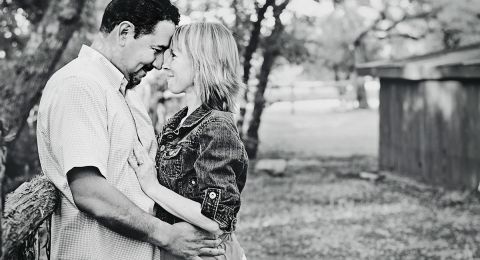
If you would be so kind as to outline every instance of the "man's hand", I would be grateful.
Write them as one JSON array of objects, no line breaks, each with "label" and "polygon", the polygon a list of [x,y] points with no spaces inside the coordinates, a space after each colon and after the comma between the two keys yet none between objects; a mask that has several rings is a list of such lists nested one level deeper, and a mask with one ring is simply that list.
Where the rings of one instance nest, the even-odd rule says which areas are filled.
[{"label": "man's hand", "polygon": [[221,239],[217,238],[213,235],[205,231],[198,229],[191,225],[185,222],[181,222],[173,225],[173,231],[168,245],[163,248],[174,254],[192,260],[201,260],[197,255],[214,256],[223,255],[225,252],[223,248],[218,248],[221,242]]}]

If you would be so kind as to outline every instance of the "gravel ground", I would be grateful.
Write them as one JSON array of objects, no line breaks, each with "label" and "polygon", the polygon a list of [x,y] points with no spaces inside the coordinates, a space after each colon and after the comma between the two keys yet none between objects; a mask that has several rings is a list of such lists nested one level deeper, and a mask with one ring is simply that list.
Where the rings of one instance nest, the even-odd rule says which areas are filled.
[{"label": "gravel ground", "polygon": [[477,194],[446,191],[417,183],[409,179],[387,174],[384,180],[376,183],[352,177],[348,174],[363,171],[376,171],[376,157],[356,156],[345,158],[320,158],[304,160],[289,160],[285,177],[275,177],[251,173],[244,192],[243,203],[239,218],[238,237],[246,252],[249,259],[259,260],[288,259],[302,260],[311,259],[471,259],[480,258],[480,201]]}]

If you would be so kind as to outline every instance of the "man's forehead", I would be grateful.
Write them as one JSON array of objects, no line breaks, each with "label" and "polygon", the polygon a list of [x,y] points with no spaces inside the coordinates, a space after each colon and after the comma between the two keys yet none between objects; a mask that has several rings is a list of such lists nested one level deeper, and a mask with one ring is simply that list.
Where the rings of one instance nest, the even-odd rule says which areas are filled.
[{"label": "man's forehead", "polygon": [[168,47],[170,42],[170,40],[175,30],[175,26],[173,22],[169,21],[161,21],[155,26],[155,30],[151,33],[152,39],[152,44],[159,47]]}]

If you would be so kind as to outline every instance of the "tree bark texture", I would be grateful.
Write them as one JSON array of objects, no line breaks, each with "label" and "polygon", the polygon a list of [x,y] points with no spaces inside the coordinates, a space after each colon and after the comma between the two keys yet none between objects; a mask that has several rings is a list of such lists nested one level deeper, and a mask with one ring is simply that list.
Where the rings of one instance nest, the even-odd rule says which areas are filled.
[{"label": "tree bark texture", "polygon": [[258,136],[258,132],[265,103],[264,94],[268,83],[268,79],[276,57],[281,54],[281,50],[282,46],[281,39],[282,34],[285,28],[280,19],[281,14],[288,4],[290,0],[286,0],[278,5],[274,5],[273,12],[275,20],[274,28],[270,36],[266,40],[266,47],[263,55],[264,59],[260,71],[259,78],[258,76],[259,81],[254,99],[254,107],[251,120],[247,132],[247,137],[245,141],[246,150],[249,158],[255,159],[257,154],[259,140]]},{"label": "tree bark texture", "polygon": [[245,50],[243,60],[243,75],[242,80],[245,85],[245,88],[242,96],[242,100],[241,105],[239,111],[239,116],[237,122],[237,126],[239,130],[241,138],[243,136],[243,127],[245,119],[246,111],[246,106],[248,103],[248,93],[249,95],[248,82],[250,77],[251,61],[253,55],[257,49],[259,44],[261,28],[261,24],[265,17],[265,14],[269,6],[271,6],[274,4],[274,0],[267,0],[263,6],[256,8],[257,20],[253,24],[248,44]]},{"label": "tree bark texture", "polygon": [[38,228],[53,212],[59,202],[60,194],[53,184],[43,175],[36,177],[30,181],[23,184],[7,197],[5,205],[4,220],[2,224],[2,235],[4,242],[2,245],[2,250],[4,253],[4,259],[18,259],[20,254],[24,253],[22,244],[31,240]]},{"label": "tree bark texture", "polygon": [[[66,47],[68,42],[72,36],[81,26],[80,19],[83,8],[87,0],[60,0],[58,1],[51,1],[42,19],[38,24],[35,31],[31,36],[26,46],[22,57],[11,64],[4,70],[0,72],[0,116],[0,187],[3,186],[3,179],[5,171],[6,144],[14,140],[17,134],[25,123],[31,109],[37,102],[40,97],[42,90]],[[3,189],[1,188],[0,192],[3,202]],[[6,243],[10,241],[2,241]]]}]

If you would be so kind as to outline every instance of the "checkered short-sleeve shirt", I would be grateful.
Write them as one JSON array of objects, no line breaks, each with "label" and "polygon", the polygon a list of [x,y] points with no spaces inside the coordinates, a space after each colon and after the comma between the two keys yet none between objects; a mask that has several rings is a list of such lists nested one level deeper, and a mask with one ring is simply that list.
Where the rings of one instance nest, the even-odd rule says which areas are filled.
[{"label": "checkered short-sleeve shirt", "polygon": [[83,45],[78,57],[54,74],[48,82],[44,90],[39,107],[37,126],[37,139],[42,170],[62,193],[60,205],[52,217],[52,232],[51,251],[52,259],[154,259],[159,257],[158,249],[152,245],[128,238],[110,230],[77,209],[67,182],[66,173],[74,167],[93,166],[98,168],[107,181],[122,192],[125,196],[142,209],[152,214],[154,202],[142,192],[134,171],[129,165],[127,160],[136,142],[140,142],[148,151],[153,161],[157,146],[151,121],[143,105],[134,91],[124,91],[126,81],[122,73],[98,52]]}]

